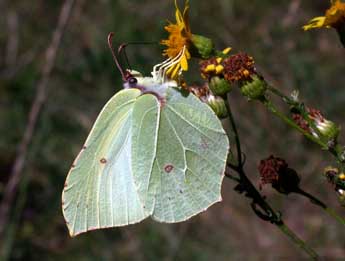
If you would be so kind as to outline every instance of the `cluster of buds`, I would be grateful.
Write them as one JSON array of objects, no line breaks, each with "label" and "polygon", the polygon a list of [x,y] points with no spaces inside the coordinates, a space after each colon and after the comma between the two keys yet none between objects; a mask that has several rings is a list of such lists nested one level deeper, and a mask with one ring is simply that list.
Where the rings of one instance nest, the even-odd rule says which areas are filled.
[{"label": "cluster of buds", "polygon": [[202,86],[192,85],[194,86],[187,86],[188,90],[201,100],[203,102],[209,105],[211,108],[219,118],[223,118],[227,117],[227,110],[225,102],[223,98],[219,96],[215,96],[210,90],[208,83],[204,83],[204,85]]},{"label": "cluster of buds", "polygon": [[249,99],[253,100],[263,98],[267,87],[263,77],[258,74],[254,65],[254,59],[250,56],[244,53],[240,53],[226,57],[227,53],[231,50],[228,48],[222,52],[223,57],[213,57],[200,63],[201,76],[208,80],[210,88],[214,94],[222,96],[231,91],[233,85],[239,86],[243,95]]},{"label": "cluster of buds", "polygon": [[300,180],[298,175],[295,170],[289,168],[287,162],[283,159],[272,155],[265,159],[260,161],[258,168],[260,175],[261,180],[260,183],[260,188],[266,184],[271,184],[274,189],[281,193],[285,194],[289,194],[289,193],[298,191]]},{"label": "cluster of buds", "polygon": [[324,175],[325,175],[329,183],[333,185],[335,190],[341,197],[345,197],[345,175],[342,171],[341,173],[338,168],[328,167],[326,167],[324,171]]},{"label": "cluster of buds", "polygon": [[[307,132],[308,132],[316,137],[323,139],[327,141],[335,141],[339,133],[340,129],[335,123],[324,118],[320,111],[312,108],[306,108],[307,116],[302,115],[299,111],[292,110],[292,117],[298,126]],[[310,121],[312,122],[314,126],[310,126]]]}]

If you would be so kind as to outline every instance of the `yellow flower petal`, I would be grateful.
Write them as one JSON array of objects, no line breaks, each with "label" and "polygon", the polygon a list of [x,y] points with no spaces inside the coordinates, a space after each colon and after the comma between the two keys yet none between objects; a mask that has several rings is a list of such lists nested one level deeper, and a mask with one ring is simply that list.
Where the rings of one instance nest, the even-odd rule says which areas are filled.
[{"label": "yellow flower petal", "polygon": [[205,71],[206,72],[212,72],[216,70],[216,66],[214,64],[210,64],[206,66]]},{"label": "yellow flower petal", "polygon": [[189,10],[189,0],[185,0],[185,5],[183,11],[183,15],[179,8],[176,0],[175,1],[175,13],[176,23],[169,23],[166,27],[165,25],[165,29],[169,34],[168,39],[162,40],[161,44],[165,45],[168,47],[163,51],[163,55],[171,59],[175,58],[184,50],[182,55],[178,62],[178,66],[173,65],[166,73],[172,78],[178,76],[179,70],[188,71],[188,60],[191,56],[188,50],[191,40],[192,34],[190,30],[188,18]]},{"label": "yellow flower petal", "polygon": [[187,71],[188,69],[188,63],[186,55],[183,55],[180,61],[180,63],[182,70]]},{"label": "yellow flower petal", "polygon": [[221,65],[217,65],[215,69],[216,73],[216,74],[220,74],[224,69],[225,68]]},{"label": "yellow flower petal", "polygon": [[186,0],[185,5],[185,6],[183,14],[183,20],[185,24],[185,26],[186,32],[190,32],[189,17],[189,0]]},{"label": "yellow flower petal", "polygon": [[305,30],[309,30],[309,29],[325,27],[327,28],[332,27],[337,27],[342,23],[344,23],[345,19],[345,3],[339,0],[333,0],[335,1],[331,1],[331,7],[325,12],[325,16],[319,17],[314,18],[307,23],[303,28]]},{"label": "yellow flower petal", "polygon": [[326,17],[322,16],[324,17],[319,17],[313,18],[313,19],[309,21],[307,25],[303,26],[303,28],[305,31],[308,30],[315,28],[319,28],[324,26],[326,18]]},{"label": "yellow flower petal", "polygon": [[225,56],[226,55],[230,52],[232,48],[228,47],[229,48],[225,48],[222,52]]},{"label": "yellow flower petal", "polygon": [[172,79],[176,79],[180,70],[180,64],[177,64],[173,66],[169,68],[169,69],[166,74]]},{"label": "yellow flower petal", "polygon": [[176,7],[175,15],[177,24],[183,24],[183,17],[179,8],[177,4],[177,0],[175,0],[175,9]]}]

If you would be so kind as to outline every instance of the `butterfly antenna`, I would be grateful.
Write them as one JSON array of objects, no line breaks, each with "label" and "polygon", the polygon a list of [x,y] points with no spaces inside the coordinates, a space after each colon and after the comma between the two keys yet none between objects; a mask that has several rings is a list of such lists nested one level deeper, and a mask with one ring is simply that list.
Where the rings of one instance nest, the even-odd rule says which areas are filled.
[{"label": "butterfly antenna", "polygon": [[125,61],[129,69],[131,70],[131,65],[130,65],[128,57],[126,51],[126,47],[127,47],[131,45],[140,45],[153,44],[157,44],[157,42],[155,41],[139,41],[137,42],[129,42],[121,44],[118,49],[118,55],[120,58],[120,55],[124,56]]},{"label": "butterfly antenna", "polygon": [[132,71],[126,51],[126,49],[125,49],[128,45],[128,43],[124,43],[120,45],[118,49],[118,54],[119,56],[123,53],[124,58],[127,65],[130,71],[131,69]]},{"label": "butterfly antenna", "polygon": [[112,42],[112,37],[113,39],[114,34],[115,33],[111,32],[108,35],[108,45],[111,51],[113,58],[114,61],[117,67],[121,74],[124,81],[126,81],[126,76],[124,71],[121,65],[120,64],[118,59],[115,53]]}]

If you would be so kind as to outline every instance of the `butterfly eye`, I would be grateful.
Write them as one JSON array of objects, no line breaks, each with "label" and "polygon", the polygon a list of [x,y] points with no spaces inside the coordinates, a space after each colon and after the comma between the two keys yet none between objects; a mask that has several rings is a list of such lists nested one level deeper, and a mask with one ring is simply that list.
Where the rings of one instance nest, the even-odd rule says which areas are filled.
[{"label": "butterfly eye", "polygon": [[135,77],[131,77],[128,79],[128,83],[131,85],[133,85],[137,84],[137,79]]}]

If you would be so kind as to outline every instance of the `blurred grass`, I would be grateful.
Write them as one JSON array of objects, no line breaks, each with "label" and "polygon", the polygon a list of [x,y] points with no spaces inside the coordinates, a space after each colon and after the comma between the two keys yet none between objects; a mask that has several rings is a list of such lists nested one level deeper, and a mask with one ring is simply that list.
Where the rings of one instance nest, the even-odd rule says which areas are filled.
[{"label": "blurred grass", "polygon": [[[158,41],[166,36],[162,28],[167,19],[174,20],[173,1],[100,0],[96,1],[78,0],[59,52],[56,66],[49,82],[48,99],[38,124],[24,172],[25,178],[15,207],[23,204],[22,212],[13,211],[11,220],[15,228],[10,256],[12,260],[205,260],[301,258],[303,254],[272,226],[258,219],[249,209],[247,200],[233,191],[233,184],[225,179],[223,187],[223,202],[214,206],[204,213],[183,224],[163,225],[148,220],[138,225],[89,233],[70,239],[61,214],[60,198],[66,174],[102,106],[121,86],[121,80],[106,44],[106,37],[109,31],[115,31],[118,43],[130,41]],[[220,49],[231,45],[235,51],[244,51],[255,57],[257,66],[266,78],[287,94],[297,88],[307,104],[320,109],[327,117],[344,125],[345,77],[344,51],[334,30],[301,31],[301,26],[312,17],[322,15],[328,4],[325,0],[311,1],[255,0],[251,1],[227,0],[217,0],[212,2],[191,0],[191,24],[193,32],[212,37]],[[8,175],[27,120],[27,116],[40,74],[45,49],[55,27],[61,1],[25,1],[13,0],[0,3],[0,79],[0,195],[8,179]],[[317,195],[343,215],[345,209],[340,207],[332,189],[321,175],[322,170],[331,160],[327,154],[305,140],[267,112],[258,104],[246,101],[235,91],[231,99],[248,159],[247,170],[253,180],[258,182],[256,167],[259,160],[273,153],[285,158],[301,175],[303,188]],[[264,192],[277,209],[281,209],[288,224],[324,256],[331,258],[345,257],[345,238],[342,227],[305,200],[292,195],[286,198],[276,194],[267,187]],[[129,47],[128,52],[133,67],[148,74],[154,64],[162,60],[160,47],[154,46]],[[13,63],[6,61],[9,37],[17,37],[19,43]],[[19,23],[16,32],[8,26],[8,18],[13,14]],[[197,71],[190,81],[198,78]]]}]

